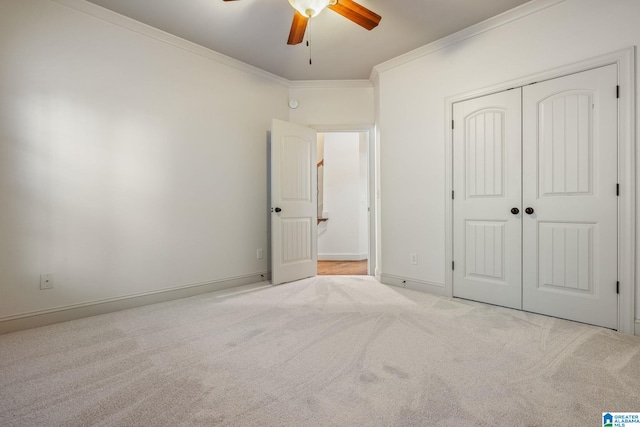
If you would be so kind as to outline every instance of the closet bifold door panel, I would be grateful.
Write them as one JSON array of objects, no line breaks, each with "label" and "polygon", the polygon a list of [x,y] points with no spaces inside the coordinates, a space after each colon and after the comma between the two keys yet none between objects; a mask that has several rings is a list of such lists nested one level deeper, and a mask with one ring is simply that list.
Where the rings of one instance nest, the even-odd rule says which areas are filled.
[{"label": "closet bifold door panel", "polygon": [[617,103],[616,95],[617,65],[611,65],[523,87],[523,206],[523,310],[597,325],[616,329],[618,316],[616,283],[617,279]]},{"label": "closet bifold door panel", "polygon": [[521,253],[522,249],[521,162],[521,89],[518,88],[454,104],[453,155],[454,162],[453,239],[454,256],[453,287],[454,296],[514,308],[521,309]]}]

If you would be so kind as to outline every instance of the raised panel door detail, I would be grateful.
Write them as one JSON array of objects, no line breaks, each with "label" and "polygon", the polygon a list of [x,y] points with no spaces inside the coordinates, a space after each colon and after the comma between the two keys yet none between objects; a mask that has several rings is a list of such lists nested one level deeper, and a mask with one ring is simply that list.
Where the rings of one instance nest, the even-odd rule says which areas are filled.
[{"label": "raised panel door detail", "polygon": [[567,91],[553,96],[539,102],[538,115],[538,129],[540,196],[581,196],[593,194],[593,169],[593,118],[594,96],[592,92],[586,91]]},{"label": "raised panel door detail", "polygon": [[465,139],[466,163],[465,167],[467,198],[494,197],[504,197],[504,158],[505,136],[505,110],[492,108],[478,111],[466,118],[465,128],[466,132]]},{"label": "raised panel door detail", "polygon": [[311,246],[311,232],[312,228],[310,219],[305,218],[282,219],[282,250],[281,259],[283,264],[311,260],[312,255]]},{"label": "raised panel door detail", "polygon": [[613,64],[529,85],[523,88],[523,208],[532,207],[536,211],[522,216],[523,254],[523,287],[522,300],[524,310],[616,329],[618,322],[618,296],[616,292],[617,270],[617,209],[619,201],[616,192],[618,155],[617,144],[618,125],[616,89],[618,72],[617,65]]},{"label": "raised panel door detail", "polygon": [[275,285],[313,276],[317,273],[317,235],[316,160],[316,148],[317,134],[315,130],[273,118],[271,125],[271,154],[270,158],[271,168],[271,237],[272,283]]},{"label": "raised panel door detail", "polygon": [[453,109],[454,128],[452,141],[453,167],[452,182],[455,195],[453,199],[453,260],[455,264],[453,271],[453,296],[513,308],[522,308],[521,268],[522,234],[521,216],[510,214],[513,207],[522,208],[521,155],[521,126],[522,90],[518,88],[455,103]]},{"label": "raised panel door detail", "polygon": [[542,222],[539,225],[539,253],[538,258],[539,268],[539,287],[582,293],[593,293],[594,235],[598,224],[592,223],[564,223]]},{"label": "raised panel door detail", "polygon": [[309,142],[299,137],[284,137],[281,142],[283,146],[281,151],[282,155],[281,163],[282,165],[281,194],[282,200],[289,201],[300,201],[309,202],[311,199],[311,184],[312,179],[310,166],[312,162],[310,146]]},{"label": "raised panel door detail", "polygon": [[506,222],[500,221],[466,221],[465,226],[465,272],[467,276],[472,276],[476,278],[480,278],[504,281],[505,247],[505,228]]}]

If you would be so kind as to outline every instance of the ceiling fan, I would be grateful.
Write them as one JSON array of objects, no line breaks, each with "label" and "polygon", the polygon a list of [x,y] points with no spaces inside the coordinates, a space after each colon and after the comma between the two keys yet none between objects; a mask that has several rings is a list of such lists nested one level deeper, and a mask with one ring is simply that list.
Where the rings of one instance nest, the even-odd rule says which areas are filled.
[{"label": "ceiling fan", "polygon": [[[364,7],[352,0],[288,0],[295,10],[292,24],[287,44],[294,45],[301,43],[303,41],[308,21],[311,18],[318,15],[323,9],[328,8],[370,31],[377,26],[381,20],[381,16]],[[238,1],[236,0],[222,0],[225,1]]]}]

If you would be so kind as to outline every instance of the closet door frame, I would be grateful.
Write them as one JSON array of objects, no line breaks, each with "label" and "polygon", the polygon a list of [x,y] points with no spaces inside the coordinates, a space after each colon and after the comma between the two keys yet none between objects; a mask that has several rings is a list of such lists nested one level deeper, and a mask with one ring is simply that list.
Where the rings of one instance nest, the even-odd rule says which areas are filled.
[{"label": "closet door frame", "polygon": [[618,278],[620,284],[618,302],[618,331],[628,334],[640,335],[640,318],[635,321],[636,297],[635,264],[640,262],[636,254],[635,196],[636,192],[635,172],[637,160],[635,146],[635,46],[612,53],[482,89],[445,98],[445,138],[446,143],[445,160],[445,295],[452,297],[453,293],[453,204],[452,196],[453,184],[453,134],[452,130],[453,104],[459,102],[546,80],[552,79],[612,64],[617,64],[619,89],[618,110],[618,182],[621,188],[618,200]]}]

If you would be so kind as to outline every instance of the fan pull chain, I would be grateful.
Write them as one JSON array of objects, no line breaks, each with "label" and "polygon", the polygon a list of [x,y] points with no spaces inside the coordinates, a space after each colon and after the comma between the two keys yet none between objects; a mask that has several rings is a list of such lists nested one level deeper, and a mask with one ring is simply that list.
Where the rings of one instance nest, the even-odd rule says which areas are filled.
[{"label": "fan pull chain", "polygon": [[311,49],[310,42],[310,35],[311,19],[309,19],[307,27],[307,39],[306,44],[309,49],[309,65],[312,65]]}]

